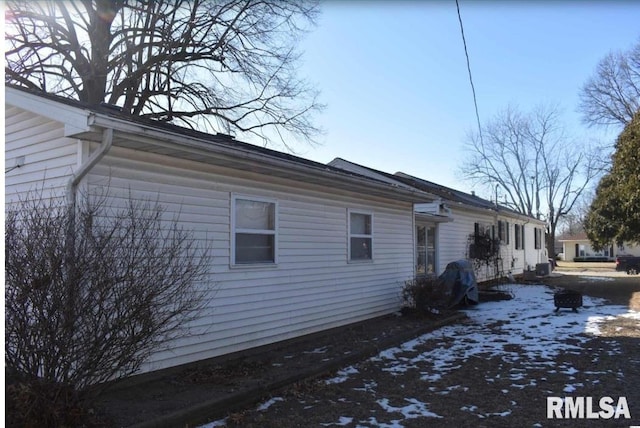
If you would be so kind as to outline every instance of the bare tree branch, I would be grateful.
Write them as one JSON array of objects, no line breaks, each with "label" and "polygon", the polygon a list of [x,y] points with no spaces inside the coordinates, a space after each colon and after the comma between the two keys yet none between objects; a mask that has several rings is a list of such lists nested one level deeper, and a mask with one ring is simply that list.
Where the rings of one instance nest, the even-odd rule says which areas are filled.
[{"label": "bare tree branch", "polygon": [[296,49],[300,37],[315,21],[319,7],[317,1],[271,0],[163,0],[159,1],[107,0],[87,0],[80,2],[27,2],[15,0],[7,3],[5,38],[8,44],[6,52],[6,82],[61,95],[94,104],[106,101],[121,106],[125,112],[206,131],[222,130],[256,136],[264,143],[281,143],[288,147],[294,141],[313,143],[322,130],[313,124],[313,116],[323,109],[315,89],[296,75],[300,56]]},{"label": "bare tree branch", "polygon": [[583,115],[584,122],[590,125],[625,125],[629,123],[635,114],[640,108],[640,40],[627,52],[611,52],[598,63],[594,74],[583,86],[580,95],[580,110]]},{"label": "bare tree branch", "polygon": [[597,158],[585,143],[577,144],[569,140],[560,124],[557,108],[551,107],[538,107],[528,114],[520,113],[515,107],[509,107],[497,115],[482,128],[484,138],[482,140],[472,133],[466,146],[469,154],[461,169],[463,176],[473,183],[500,187],[507,199],[506,205],[525,215],[546,220],[549,226],[548,252],[553,255],[556,227],[563,217],[567,215],[586,188],[601,171],[596,164]]}]

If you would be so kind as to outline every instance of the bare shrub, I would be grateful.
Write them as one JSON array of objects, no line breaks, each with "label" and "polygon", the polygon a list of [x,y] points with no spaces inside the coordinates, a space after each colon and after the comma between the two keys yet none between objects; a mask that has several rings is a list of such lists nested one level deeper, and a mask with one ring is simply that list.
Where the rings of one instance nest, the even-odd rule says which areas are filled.
[{"label": "bare shrub", "polygon": [[[16,406],[37,406],[29,413],[36,417],[57,412],[70,406],[64,403],[75,393],[82,395],[100,390],[105,381],[118,379],[135,373],[153,352],[167,345],[170,340],[186,333],[185,324],[194,318],[202,307],[207,291],[202,284],[208,273],[209,251],[192,234],[182,229],[176,220],[163,220],[163,209],[159,204],[135,201],[130,197],[123,209],[110,209],[104,200],[93,204],[86,198],[77,210],[71,212],[63,202],[37,197],[11,206],[7,209],[5,228],[6,262],[5,267],[5,361],[8,376],[28,399]],[[32,426],[59,425],[36,419],[21,423]],[[68,392],[56,395],[55,390]]]},{"label": "bare shrub", "polygon": [[406,315],[429,316],[435,316],[440,314],[445,310],[447,301],[446,293],[437,277],[431,276],[417,277],[406,282],[402,290],[402,297],[403,303],[402,312]]}]

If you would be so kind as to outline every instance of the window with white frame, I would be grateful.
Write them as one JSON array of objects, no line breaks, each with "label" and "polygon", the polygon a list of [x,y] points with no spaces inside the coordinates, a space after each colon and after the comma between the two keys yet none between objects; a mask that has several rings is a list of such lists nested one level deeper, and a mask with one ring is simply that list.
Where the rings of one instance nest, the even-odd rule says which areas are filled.
[{"label": "window with white frame", "polygon": [[277,201],[267,199],[239,196],[234,196],[232,200],[232,215],[233,227],[232,250],[232,264],[237,265],[277,263]]},{"label": "window with white frame", "polygon": [[349,261],[361,261],[372,260],[373,250],[373,215],[369,213],[348,210],[349,226],[348,232],[349,234]]}]

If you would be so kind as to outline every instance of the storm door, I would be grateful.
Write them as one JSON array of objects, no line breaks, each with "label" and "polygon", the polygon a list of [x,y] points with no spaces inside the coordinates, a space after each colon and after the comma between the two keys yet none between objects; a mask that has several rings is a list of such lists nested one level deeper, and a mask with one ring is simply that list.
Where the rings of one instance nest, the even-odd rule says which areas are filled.
[{"label": "storm door", "polygon": [[416,224],[416,260],[415,271],[417,276],[436,275],[436,229],[434,225],[426,224]]}]

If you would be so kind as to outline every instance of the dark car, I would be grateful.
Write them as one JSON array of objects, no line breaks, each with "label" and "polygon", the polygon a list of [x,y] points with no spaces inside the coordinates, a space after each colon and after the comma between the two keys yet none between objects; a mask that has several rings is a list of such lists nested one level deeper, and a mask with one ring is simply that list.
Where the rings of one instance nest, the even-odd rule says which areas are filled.
[{"label": "dark car", "polygon": [[634,256],[617,256],[616,259],[616,271],[626,271],[626,273],[630,275],[634,275],[640,273],[640,257]]}]

